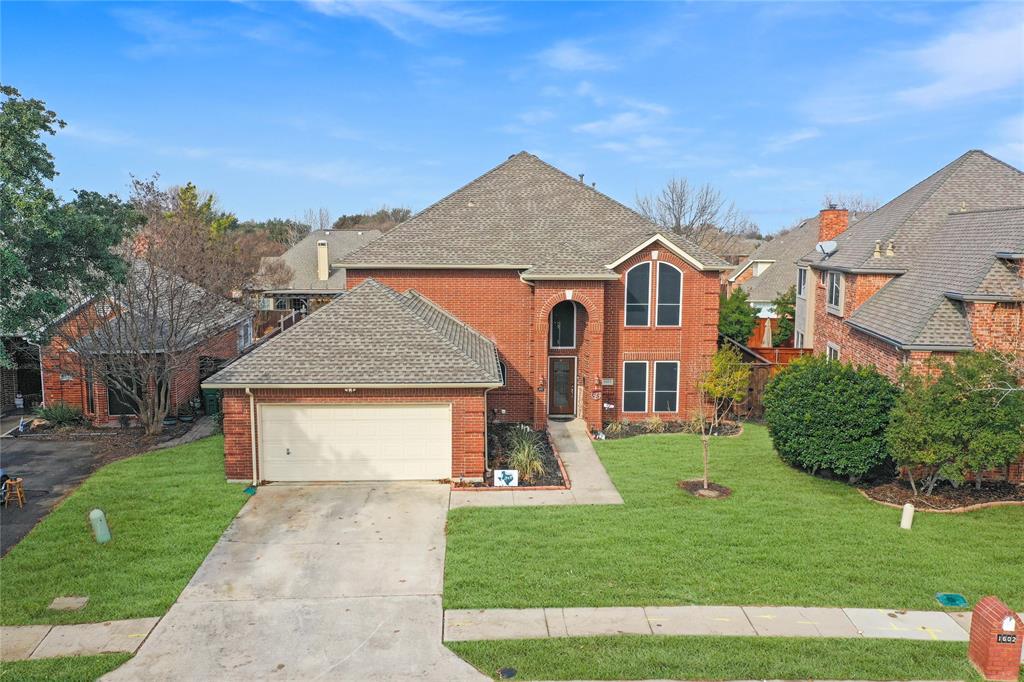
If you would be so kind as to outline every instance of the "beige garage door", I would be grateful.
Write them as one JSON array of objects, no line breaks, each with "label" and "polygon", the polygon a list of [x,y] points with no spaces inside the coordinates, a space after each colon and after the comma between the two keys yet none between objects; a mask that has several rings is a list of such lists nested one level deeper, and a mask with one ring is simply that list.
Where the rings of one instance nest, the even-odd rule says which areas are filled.
[{"label": "beige garage door", "polygon": [[270,481],[341,481],[443,479],[451,476],[451,405],[362,405],[340,406],[316,405],[263,405],[259,407],[262,479]]}]

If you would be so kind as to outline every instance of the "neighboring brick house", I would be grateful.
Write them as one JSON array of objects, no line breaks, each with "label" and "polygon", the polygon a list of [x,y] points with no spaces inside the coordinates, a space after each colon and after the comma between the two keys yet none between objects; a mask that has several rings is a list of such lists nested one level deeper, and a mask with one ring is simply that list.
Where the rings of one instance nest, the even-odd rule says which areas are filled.
[{"label": "neighboring brick house", "polygon": [[[824,222],[821,215],[801,221],[794,229],[762,243],[753,253],[731,272],[727,280],[730,293],[739,287],[747,293],[750,305],[758,310],[759,317],[777,318],[772,302],[796,283],[798,276],[797,260],[814,249],[816,243],[834,238],[838,233],[825,232],[841,227],[828,219],[828,212],[824,211]],[[805,332],[801,329],[796,332],[793,342],[795,348],[804,348]],[[854,223],[865,214],[856,212],[849,215],[849,222]],[[799,308],[805,299],[796,300]]]},{"label": "neighboring brick house", "polygon": [[[112,339],[143,335],[150,340],[144,344],[155,354],[167,353],[167,347],[161,347],[160,327],[168,327],[166,320],[157,320],[153,334],[137,329],[128,329],[131,323],[118,327],[116,319],[121,304],[104,296],[86,300],[53,324],[55,329],[41,348],[42,399],[45,404],[61,402],[81,409],[90,422],[98,426],[116,426],[124,415],[134,419],[135,402],[116,387],[109,387],[102,376],[94,375],[101,363],[83,362],[80,352],[92,347],[94,352],[113,350]],[[216,300],[217,312],[208,316],[217,322],[201,332],[188,332],[195,340],[186,348],[176,348],[174,355],[175,366],[169,377],[170,414],[174,415],[191,399],[199,394],[202,380],[241,354],[252,342],[252,314],[243,307],[226,300]],[[138,342],[125,342],[125,347],[138,348]],[[206,293],[204,297],[213,301],[213,295]],[[148,315],[137,318],[148,320]]]},{"label": "neighboring brick house", "polygon": [[[697,402],[695,379],[716,349],[720,273],[731,266],[688,240],[663,232],[637,213],[527,153],[520,153],[338,262],[346,270],[350,291],[203,384],[224,389],[227,470],[229,478],[327,480],[366,478],[416,478],[440,465],[453,478],[479,479],[484,473],[487,421],[525,422],[543,429],[549,417],[582,418],[595,431],[611,420],[648,418],[683,419],[691,416]],[[493,344],[499,377],[482,360],[472,381],[453,373],[451,351],[424,356],[414,341],[424,324],[449,337],[449,345],[460,348],[471,340]],[[406,334],[391,329],[389,315],[405,319],[393,306],[379,312],[366,303],[371,294],[417,304]],[[421,449],[412,459],[434,462],[423,467],[393,454],[412,444]],[[304,461],[290,474],[278,464],[289,457]],[[403,377],[389,377],[393,362],[410,369]],[[331,368],[321,367],[320,356],[332,360]]]},{"label": "neighboring brick house", "polygon": [[[927,372],[932,358],[949,359],[964,350],[992,350],[1024,354],[1024,283],[1021,266],[1024,255],[1024,173],[980,151],[971,151],[839,234],[833,253],[812,252],[801,258],[798,300],[805,300],[796,327],[807,331],[808,344],[817,352],[847,362],[872,365],[895,381],[906,367],[916,372]],[[1024,480],[1024,459],[1010,469],[1010,480]],[[843,224],[843,211],[821,213],[829,219]]]}]

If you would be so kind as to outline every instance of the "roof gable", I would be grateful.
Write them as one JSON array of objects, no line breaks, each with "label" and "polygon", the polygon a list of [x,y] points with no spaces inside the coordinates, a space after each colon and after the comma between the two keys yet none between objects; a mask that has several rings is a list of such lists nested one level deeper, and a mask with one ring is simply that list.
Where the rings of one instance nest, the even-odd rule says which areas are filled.
[{"label": "roof gable", "polygon": [[[606,266],[622,255],[622,244],[638,244],[660,233],[656,226],[631,209],[526,152],[521,152],[420,212],[379,239],[350,254],[340,263],[348,267],[399,267],[504,268],[525,270],[523,278],[566,277],[603,279],[613,276]],[[722,269],[730,267],[715,255],[680,237],[671,237],[672,243],[703,269]]]},{"label": "roof gable", "polygon": [[[266,291],[313,291],[338,292],[346,289],[346,274],[343,268],[335,267],[334,263],[348,254],[382,235],[381,230],[313,230],[280,256],[264,258],[266,264],[282,263],[292,272],[288,282],[278,285],[270,286]],[[317,244],[321,239],[328,242],[328,257],[331,271],[328,280],[319,280],[318,275]]]}]

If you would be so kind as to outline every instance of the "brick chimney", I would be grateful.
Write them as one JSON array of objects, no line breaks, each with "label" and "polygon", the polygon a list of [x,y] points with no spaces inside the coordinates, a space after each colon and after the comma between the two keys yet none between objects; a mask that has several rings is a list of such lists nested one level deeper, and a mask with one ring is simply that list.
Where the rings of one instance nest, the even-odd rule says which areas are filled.
[{"label": "brick chimney", "polygon": [[328,245],[327,240],[317,240],[317,276],[320,281],[326,281],[330,275]]},{"label": "brick chimney", "polygon": [[821,210],[819,216],[819,229],[818,242],[832,240],[847,229],[849,222],[848,209],[838,209],[835,204],[830,204],[828,208]]}]

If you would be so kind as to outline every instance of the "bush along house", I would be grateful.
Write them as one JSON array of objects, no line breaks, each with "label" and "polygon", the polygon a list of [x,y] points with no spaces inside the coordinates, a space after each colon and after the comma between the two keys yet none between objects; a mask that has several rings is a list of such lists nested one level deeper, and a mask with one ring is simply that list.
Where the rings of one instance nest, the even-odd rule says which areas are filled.
[{"label": "bush along house", "polygon": [[226,470],[229,478],[253,480],[371,480],[432,478],[480,479],[484,473],[488,421],[524,422],[542,430],[550,417],[580,418],[594,431],[610,420],[679,419],[691,417],[697,402],[696,378],[716,350],[719,277],[731,265],[684,238],[663,232],[631,209],[523,151],[333,265],[346,269],[349,291],[209,379],[203,386],[223,389]]}]

